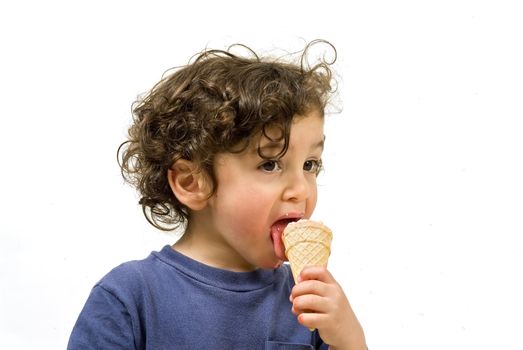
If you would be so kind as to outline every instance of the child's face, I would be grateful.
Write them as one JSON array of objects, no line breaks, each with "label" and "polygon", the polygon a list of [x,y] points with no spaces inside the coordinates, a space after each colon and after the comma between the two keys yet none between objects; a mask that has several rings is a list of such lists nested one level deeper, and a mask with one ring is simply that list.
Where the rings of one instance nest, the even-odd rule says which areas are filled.
[{"label": "child's face", "polygon": [[[209,199],[208,206],[198,216],[198,220],[205,220],[204,226],[212,238],[212,243],[207,246],[209,253],[220,261],[215,265],[234,270],[251,270],[258,267],[271,268],[278,266],[285,257],[283,245],[281,241],[281,232],[290,219],[309,218],[314,210],[317,199],[317,190],[316,177],[322,154],[324,137],[323,118],[316,110],[304,116],[295,118],[292,124],[288,151],[282,158],[271,160],[261,158],[257,152],[259,142],[255,142],[243,152],[238,154],[231,153],[219,154],[215,161],[215,171],[217,183],[216,193]],[[265,156],[276,155],[281,149],[281,144],[276,147],[270,148],[270,140],[262,137],[259,144]]]}]

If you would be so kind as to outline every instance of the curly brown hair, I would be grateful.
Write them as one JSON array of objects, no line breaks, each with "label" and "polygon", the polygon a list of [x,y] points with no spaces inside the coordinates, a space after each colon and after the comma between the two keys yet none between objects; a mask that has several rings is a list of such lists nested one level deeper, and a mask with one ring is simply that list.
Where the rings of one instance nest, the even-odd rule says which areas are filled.
[{"label": "curly brown hair", "polygon": [[[133,122],[128,131],[129,138],[118,149],[119,163],[123,178],[138,190],[141,197],[139,201],[147,221],[160,230],[172,230],[188,222],[189,209],[177,199],[170,188],[167,175],[168,171],[178,159],[193,161],[211,180],[211,196],[216,188],[216,182],[213,170],[213,161],[216,154],[224,152],[239,152],[249,145],[250,140],[256,135],[268,136],[267,129],[277,127],[281,130],[281,138],[273,141],[283,141],[283,146],[277,157],[284,155],[288,147],[291,123],[295,116],[305,114],[316,108],[322,116],[333,90],[333,75],[330,66],[336,61],[336,49],[328,42],[321,40],[312,41],[300,52],[299,63],[286,62],[280,58],[260,57],[252,50],[243,45],[234,45],[247,49],[252,57],[240,56],[232,53],[230,47],[227,51],[219,50],[206,50],[197,55],[192,63],[175,69],[173,73],[162,78],[144,97],[133,103]],[[313,67],[307,62],[309,49],[317,43],[326,43],[335,53],[331,60],[321,59]]]}]

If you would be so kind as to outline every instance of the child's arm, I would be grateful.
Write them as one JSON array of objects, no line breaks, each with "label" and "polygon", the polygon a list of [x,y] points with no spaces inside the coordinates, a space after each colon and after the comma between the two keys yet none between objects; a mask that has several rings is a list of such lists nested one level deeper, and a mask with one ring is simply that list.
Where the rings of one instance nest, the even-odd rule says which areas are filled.
[{"label": "child's arm", "polygon": [[323,341],[329,345],[331,350],[363,350],[367,349],[363,330],[352,309],[348,300],[341,287],[327,269],[320,267],[305,267],[300,275],[300,282],[294,286],[291,292],[292,312],[298,316],[298,321],[303,325],[310,328],[317,328]]}]

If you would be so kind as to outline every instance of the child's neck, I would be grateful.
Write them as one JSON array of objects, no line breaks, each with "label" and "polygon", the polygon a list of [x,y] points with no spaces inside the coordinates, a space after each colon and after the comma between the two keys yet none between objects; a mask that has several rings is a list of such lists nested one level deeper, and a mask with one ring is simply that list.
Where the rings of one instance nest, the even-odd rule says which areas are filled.
[{"label": "child's neck", "polygon": [[223,240],[219,239],[220,235],[216,234],[212,229],[203,227],[197,227],[201,225],[189,224],[183,236],[172,246],[174,250],[192,259],[209,266],[236,272],[254,271],[257,267],[250,264],[230,248]]}]

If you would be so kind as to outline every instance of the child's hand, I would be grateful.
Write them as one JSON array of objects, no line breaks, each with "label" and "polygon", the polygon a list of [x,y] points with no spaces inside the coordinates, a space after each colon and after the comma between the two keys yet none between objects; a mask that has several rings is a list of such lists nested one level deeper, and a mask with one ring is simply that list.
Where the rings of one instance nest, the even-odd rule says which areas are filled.
[{"label": "child's hand", "polygon": [[325,343],[329,344],[331,349],[363,350],[367,348],[365,344],[365,339],[363,330],[352,309],[341,287],[326,268],[309,266],[303,269],[299,278],[299,282],[292,288],[290,299],[293,304],[292,312],[298,316],[299,323],[310,328],[317,328],[321,337]]}]

